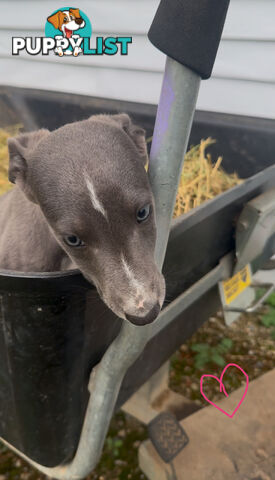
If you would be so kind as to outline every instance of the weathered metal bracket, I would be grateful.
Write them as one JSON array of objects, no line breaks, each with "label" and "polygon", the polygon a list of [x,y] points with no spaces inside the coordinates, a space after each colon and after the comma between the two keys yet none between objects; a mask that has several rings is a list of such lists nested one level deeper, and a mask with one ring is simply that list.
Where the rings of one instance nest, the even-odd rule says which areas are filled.
[{"label": "weathered metal bracket", "polygon": [[270,295],[275,289],[275,285],[272,283],[268,283],[270,284],[254,284],[250,285],[250,288],[262,288],[266,289],[262,296],[251,305],[247,307],[242,308],[240,307],[224,307],[224,311],[228,312],[247,313],[253,313],[257,311],[263,304],[264,302]]},{"label": "weathered metal bracket", "polygon": [[[268,191],[252,200],[246,204],[239,218],[236,229],[236,259],[232,272],[228,275],[230,277],[242,271],[247,265],[251,273],[251,263],[255,271],[263,264],[264,260],[270,258],[275,251],[275,189]],[[228,306],[225,301],[222,285],[220,284],[221,299],[222,301],[225,320],[228,325],[239,318],[241,313],[252,313],[258,310],[265,300],[275,288],[274,284],[259,284],[255,285],[251,283],[245,290],[243,290]],[[255,301],[255,287],[265,288],[265,293],[261,298]]]},{"label": "weathered metal bracket", "polygon": [[233,272],[236,273],[247,265],[254,261],[258,256],[259,258],[267,247],[270,251],[270,257],[275,251],[275,188],[257,197],[246,204],[238,220],[236,232],[236,255],[237,261]]}]

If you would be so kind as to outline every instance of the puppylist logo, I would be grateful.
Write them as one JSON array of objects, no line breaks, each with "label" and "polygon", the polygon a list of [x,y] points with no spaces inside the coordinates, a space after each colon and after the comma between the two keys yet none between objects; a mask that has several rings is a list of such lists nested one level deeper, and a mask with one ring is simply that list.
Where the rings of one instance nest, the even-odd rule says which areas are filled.
[{"label": "puppylist logo", "polygon": [[128,55],[128,47],[132,42],[132,37],[125,36],[113,37],[112,36],[106,37],[97,36],[92,39],[92,26],[90,21],[86,14],[78,8],[70,7],[65,7],[55,11],[47,17],[45,28],[45,37],[12,37],[12,55],[20,55],[21,52],[25,52],[30,55],[48,55],[52,52],[61,57],[65,55],[76,57],[80,55]]}]

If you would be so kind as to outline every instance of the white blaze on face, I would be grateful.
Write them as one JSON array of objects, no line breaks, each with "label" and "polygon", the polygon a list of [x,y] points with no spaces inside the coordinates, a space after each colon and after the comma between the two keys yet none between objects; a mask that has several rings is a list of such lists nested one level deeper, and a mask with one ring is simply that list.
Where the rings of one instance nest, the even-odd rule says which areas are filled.
[{"label": "white blaze on face", "polygon": [[100,201],[97,195],[93,184],[91,180],[90,179],[86,179],[86,182],[88,189],[91,201],[92,201],[93,208],[99,212],[108,220],[107,213],[103,205]]},{"label": "white blaze on face", "polygon": [[137,290],[137,294],[143,295],[145,293],[143,284],[140,283],[136,278],[133,271],[127,262],[123,254],[122,253],[121,258],[123,267],[126,274],[132,287],[136,289]]}]

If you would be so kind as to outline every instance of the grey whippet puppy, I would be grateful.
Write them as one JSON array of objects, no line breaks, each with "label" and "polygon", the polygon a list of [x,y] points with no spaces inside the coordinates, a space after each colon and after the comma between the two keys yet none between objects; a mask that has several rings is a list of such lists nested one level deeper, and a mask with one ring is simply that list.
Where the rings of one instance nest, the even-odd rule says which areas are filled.
[{"label": "grey whippet puppy", "polygon": [[89,281],[94,284],[103,300],[116,315],[138,325],[150,324],[157,316],[164,301],[165,282],[154,261],[156,230],[153,197],[144,165],[148,160],[144,130],[134,125],[126,114],[112,115],[97,115],[86,120],[66,125],[52,132],[44,129],[20,135],[8,141],[10,159],[9,168],[9,180],[17,185],[0,199],[0,268],[28,272],[65,270],[77,267]]}]

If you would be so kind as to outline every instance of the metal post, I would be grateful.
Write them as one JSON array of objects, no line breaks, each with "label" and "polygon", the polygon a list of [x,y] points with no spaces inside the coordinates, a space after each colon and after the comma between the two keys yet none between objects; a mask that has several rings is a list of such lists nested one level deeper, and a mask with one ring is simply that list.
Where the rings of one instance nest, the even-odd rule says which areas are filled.
[{"label": "metal post", "polygon": [[[158,232],[156,250],[156,259],[158,266],[162,267],[168,239],[170,225],[178,184],[191,127],[200,83],[200,76],[168,57],[166,66],[154,132],[149,170],[149,176],[155,199]],[[114,409],[122,381],[127,370],[142,352],[151,335],[152,325],[139,327],[125,321],[119,334],[110,346],[99,364],[92,372],[89,384],[90,397],[76,455],[70,464],[53,468],[44,467],[32,461],[21,453],[17,451],[20,455],[45,474],[53,478],[68,480],[82,479],[94,469],[100,457],[105,438]]]},{"label": "metal post", "polygon": [[162,267],[165,255],[169,234],[171,220],[180,176],[186,151],[193,119],[201,78],[194,72],[170,58],[167,57],[166,64],[160,100],[158,108],[151,150],[149,169],[149,177],[155,200],[158,232],[155,256],[158,266]]}]

